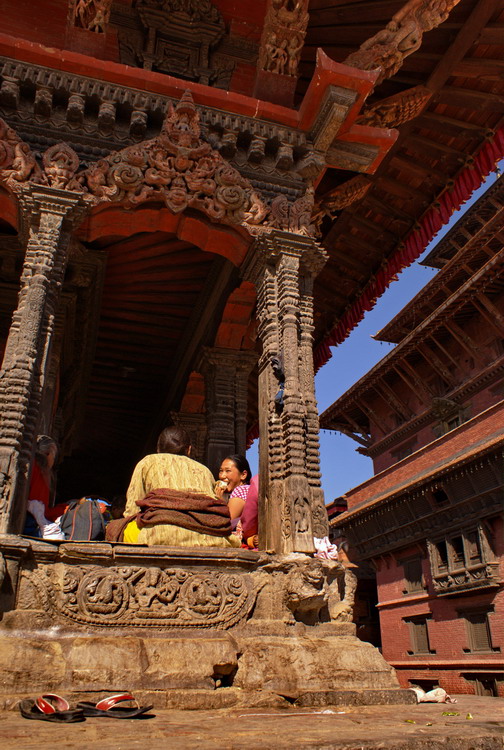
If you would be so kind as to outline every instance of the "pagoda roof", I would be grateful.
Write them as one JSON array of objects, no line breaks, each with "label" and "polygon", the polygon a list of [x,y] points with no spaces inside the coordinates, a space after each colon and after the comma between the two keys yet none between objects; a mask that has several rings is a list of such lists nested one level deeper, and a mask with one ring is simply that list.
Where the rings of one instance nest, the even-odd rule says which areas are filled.
[{"label": "pagoda roof", "polygon": [[[408,334],[404,337],[400,343],[353,385],[319,416],[321,428],[341,430],[342,422],[346,422],[348,414],[358,425],[369,423],[368,411],[359,402],[375,384],[403,360],[407,355],[412,354],[427,336],[431,336],[444,322],[447,318],[463,315],[466,303],[477,290],[494,289],[497,293],[501,293],[503,284],[502,273],[504,262],[504,249],[501,242],[498,242],[498,251],[491,257],[487,259],[483,266],[469,277],[465,274],[466,280],[447,298],[443,298],[443,301]],[[502,229],[504,218],[504,210],[499,210],[499,225]],[[447,265],[446,272],[450,269]],[[430,284],[435,283],[435,278]]]},{"label": "pagoda roof", "polygon": [[441,269],[396,316],[377,333],[372,337],[376,340],[397,343],[415,328],[418,322],[425,319],[429,315],[446,299],[467,280],[468,266],[472,271],[483,265],[490,256],[502,246],[502,241],[499,237],[504,219],[504,176],[501,176],[456,223],[445,237],[431,251],[421,264]]}]

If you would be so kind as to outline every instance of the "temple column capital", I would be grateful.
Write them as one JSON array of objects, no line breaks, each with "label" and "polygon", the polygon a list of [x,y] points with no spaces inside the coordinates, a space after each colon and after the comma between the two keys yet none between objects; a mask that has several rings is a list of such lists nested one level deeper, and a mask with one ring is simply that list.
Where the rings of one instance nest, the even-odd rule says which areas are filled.
[{"label": "temple column capital", "polygon": [[299,259],[303,274],[310,276],[314,278],[318,275],[327,261],[328,255],[324,248],[312,237],[306,235],[275,229],[258,235],[244,264],[242,273],[245,279],[257,284],[267,265],[275,266],[283,259],[290,257]]}]

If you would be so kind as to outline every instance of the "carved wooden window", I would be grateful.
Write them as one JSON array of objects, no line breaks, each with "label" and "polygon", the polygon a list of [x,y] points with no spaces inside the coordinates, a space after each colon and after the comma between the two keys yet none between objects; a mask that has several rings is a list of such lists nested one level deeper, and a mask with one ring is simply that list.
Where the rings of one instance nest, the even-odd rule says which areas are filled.
[{"label": "carved wooden window", "polygon": [[483,554],[480,536],[477,530],[472,530],[465,533],[466,552],[466,559],[468,564],[475,564],[483,562]]},{"label": "carved wooden window", "polygon": [[451,569],[456,570],[464,567],[465,563],[464,546],[464,541],[462,535],[459,536],[455,536],[450,539],[448,544],[451,564]]},{"label": "carved wooden window", "polygon": [[428,541],[428,547],[432,573],[433,589],[439,595],[454,593],[461,591],[499,585],[501,580],[498,562],[492,549],[492,529],[488,522],[482,522],[475,527],[463,530],[436,541]]},{"label": "carved wooden window", "polygon": [[468,420],[470,415],[470,407],[466,407],[461,409],[455,414],[441,423],[441,435],[453,430]]},{"label": "carved wooden window", "polygon": [[411,649],[408,653],[413,654],[431,654],[436,652],[430,648],[428,628],[428,622],[429,616],[417,616],[405,621],[409,624],[410,633]]},{"label": "carved wooden window", "polygon": [[436,557],[435,562],[435,569],[440,572],[448,570],[448,555],[447,544],[444,540],[435,544]]},{"label": "carved wooden window", "polygon": [[407,594],[408,593],[421,592],[424,590],[424,586],[422,570],[422,561],[420,557],[407,560],[403,560],[402,563],[404,569],[405,587],[403,593]]}]

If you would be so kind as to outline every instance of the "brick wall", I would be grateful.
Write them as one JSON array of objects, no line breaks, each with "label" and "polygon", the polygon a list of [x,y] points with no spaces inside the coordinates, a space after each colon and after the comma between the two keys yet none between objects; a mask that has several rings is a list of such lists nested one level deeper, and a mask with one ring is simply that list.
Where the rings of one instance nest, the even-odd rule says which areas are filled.
[{"label": "brick wall", "polygon": [[[467,678],[500,672],[503,680],[498,685],[500,694],[504,695],[504,587],[478,590],[455,596],[439,597],[434,594],[428,556],[423,557],[422,568],[425,581],[425,591],[420,593],[404,594],[405,586],[404,569],[399,560],[421,554],[419,548],[415,546],[398,550],[382,559],[378,564],[377,580],[383,655],[397,670],[400,683],[405,688],[412,682],[427,680],[436,681],[449,692],[473,693],[475,689],[474,683]],[[492,651],[469,651],[471,645],[466,621],[462,615],[464,611],[472,611],[480,609],[494,609],[488,614]],[[428,617],[427,626],[431,653],[421,654],[412,653],[413,645],[410,627],[406,620],[424,615]],[[493,520],[494,551],[500,562],[500,578],[504,581],[504,525],[502,517]]]}]

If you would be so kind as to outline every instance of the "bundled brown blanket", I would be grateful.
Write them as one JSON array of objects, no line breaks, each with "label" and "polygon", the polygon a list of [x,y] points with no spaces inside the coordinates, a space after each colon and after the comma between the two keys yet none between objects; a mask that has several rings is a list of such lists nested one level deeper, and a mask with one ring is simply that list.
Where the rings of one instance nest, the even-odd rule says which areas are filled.
[{"label": "bundled brown blanket", "polygon": [[156,489],[146,495],[143,499],[136,502],[140,509],[139,513],[126,518],[110,522],[106,529],[106,541],[122,541],[125,528],[132,520],[136,520],[139,528],[163,524],[174,525],[203,534],[221,537],[229,536],[232,530],[228,506],[225,501],[209,496],[196,493],[166,489]]}]

